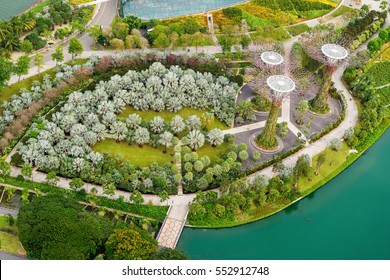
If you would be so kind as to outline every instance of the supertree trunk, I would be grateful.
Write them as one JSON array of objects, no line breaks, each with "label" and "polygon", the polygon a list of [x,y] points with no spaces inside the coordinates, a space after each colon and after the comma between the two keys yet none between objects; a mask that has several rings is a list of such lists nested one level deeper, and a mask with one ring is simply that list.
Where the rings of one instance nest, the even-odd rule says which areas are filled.
[{"label": "supertree trunk", "polygon": [[328,112],[329,110],[329,106],[327,102],[332,80],[332,75],[334,68],[331,66],[326,66],[325,68],[325,72],[324,74],[322,87],[315,97],[309,102],[310,106],[310,109],[315,112],[323,114]]},{"label": "supertree trunk", "polygon": [[276,137],[276,128],[277,122],[280,103],[280,101],[276,99],[273,99],[272,102],[270,111],[264,128],[260,135],[258,135],[256,141],[259,146],[265,149],[272,149],[278,146],[278,141]]}]

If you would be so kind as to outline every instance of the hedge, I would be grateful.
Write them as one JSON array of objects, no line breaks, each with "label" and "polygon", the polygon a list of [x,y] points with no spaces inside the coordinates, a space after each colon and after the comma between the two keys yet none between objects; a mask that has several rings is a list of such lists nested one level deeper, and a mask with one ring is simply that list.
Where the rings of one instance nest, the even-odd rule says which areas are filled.
[{"label": "hedge", "polygon": [[[96,196],[95,198],[98,205],[119,210],[138,215],[162,221],[164,220],[169,206],[140,205],[137,205],[110,199],[105,197]],[[82,201],[88,203],[87,197],[85,193],[81,192],[76,192],[69,190],[49,185],[42,183],[24,180],[19,177],[4,177],[4,183],[11,185],[20,187],[31,190],[39,189],[42,193],[52,193],[66,195],[64,194],[70,195],[78,201]]]}]

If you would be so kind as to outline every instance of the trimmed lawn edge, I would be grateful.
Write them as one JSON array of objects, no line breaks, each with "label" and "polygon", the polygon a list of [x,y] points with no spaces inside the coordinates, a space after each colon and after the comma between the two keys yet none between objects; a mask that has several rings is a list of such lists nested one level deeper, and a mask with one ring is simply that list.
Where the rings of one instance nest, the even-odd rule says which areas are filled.
[{"label": "trimmed lawn edge", "polygon": [[249,219],[245,221],[236,222],[228,223],[223,225],[209,226],[195,226],[188,224],[184,225],[190,228],[211,229],[224,228],[228,228],[235,227],[251,223],[267,218],[283,210],[322,187],[333,179],[350,166],[362,155],[383,135],[390,126],[390,120],[385,121],[387,122],[381,124],[376,130],[374,134],[373,132],[374,139],[366,139],[363,146],[362,151],[357,154],[352,154],[347,157],[347,159],[325,178],[308,189],[304,192],[303,192],[301,197],[292,202],[285,205],[279,209],[266,214]]}]

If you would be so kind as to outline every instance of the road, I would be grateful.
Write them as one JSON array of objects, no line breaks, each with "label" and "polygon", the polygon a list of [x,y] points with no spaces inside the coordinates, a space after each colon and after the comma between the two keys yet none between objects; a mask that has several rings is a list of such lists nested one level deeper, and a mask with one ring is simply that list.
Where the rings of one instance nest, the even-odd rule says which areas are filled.
[{"label": "road", "polygon": [[[109,26],[114,19],[117,14],[117,8],[119,0],[109,0],[105,2],[96,5],[96,9],[98,9],[97,13],[93,19],[88,25],[93,25],[97,24],[105,27]],[[75,36],[82,44],[85,51],[92,51],[91,47],[93,46],[94,40],[89,36],[87,32],[83,32],[85,33]],[[52,59],[51,55],[55,48],[55,46],[45,50],[44,56],[45,64],[45,69],[49,69],[55,66],[55,62]],[[71,55],[68,52],[68,41],[64,45],[64,61],[67,61],[71,59]],[[31,68],[35,68],[32,63]]]}]

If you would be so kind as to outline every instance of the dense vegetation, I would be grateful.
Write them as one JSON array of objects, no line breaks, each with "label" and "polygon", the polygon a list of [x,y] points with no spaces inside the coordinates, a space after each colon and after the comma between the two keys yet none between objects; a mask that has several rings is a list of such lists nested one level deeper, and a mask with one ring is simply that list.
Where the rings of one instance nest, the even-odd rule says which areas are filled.
[{"label": "dense vegetation", "polygon": [[[85,24],[91,19],[93,8],[91,7],[75,8],[65,1],[61,0],[51,0],[39,11],[33,10],[14,17],[7,21],[0,21],[0,53],[4,56],[8,56],[7,53],[20,50],[28,54],[32,52],[32,49],[37,50],[46,46],[48,40],[55,38],[62,39],[77,30],[81,31],[85,30]],[[26,34],[23,43],[19,39]],[[55,27],[59,27],[54,31]]]},{"label": "dense vegetation", "polygon": [[34,259],[92,259],[97,255],[105,240],[114,226],[108,220],[102,219],[83,211],[81,205],[71,199],[55,195],[49,195],[41,198],[34,199],[30,204],[23,206],[20,210],[17,222],[19,230],[19,237],[23,245],[27,252],[28,257]]},{"label": "dense vegetation", "polygon": [[22,206],[18,215],[17,224],[19,231],[19,237],[27,252],[27,256],[32,259],[45,259],[58,260],[69,259],[73,260],[92,259],[121,259],[125,260],[148,259],[184,259],[188,258],[181,251],[163,250],[158,253],[156,242],[147,231],[136,226],[127,224],[121,221],[111,221],[96,214],[83,211],[82,206],[75,200],[66,196],[49,194],[49,195],[36,197],[29,203]]}]

